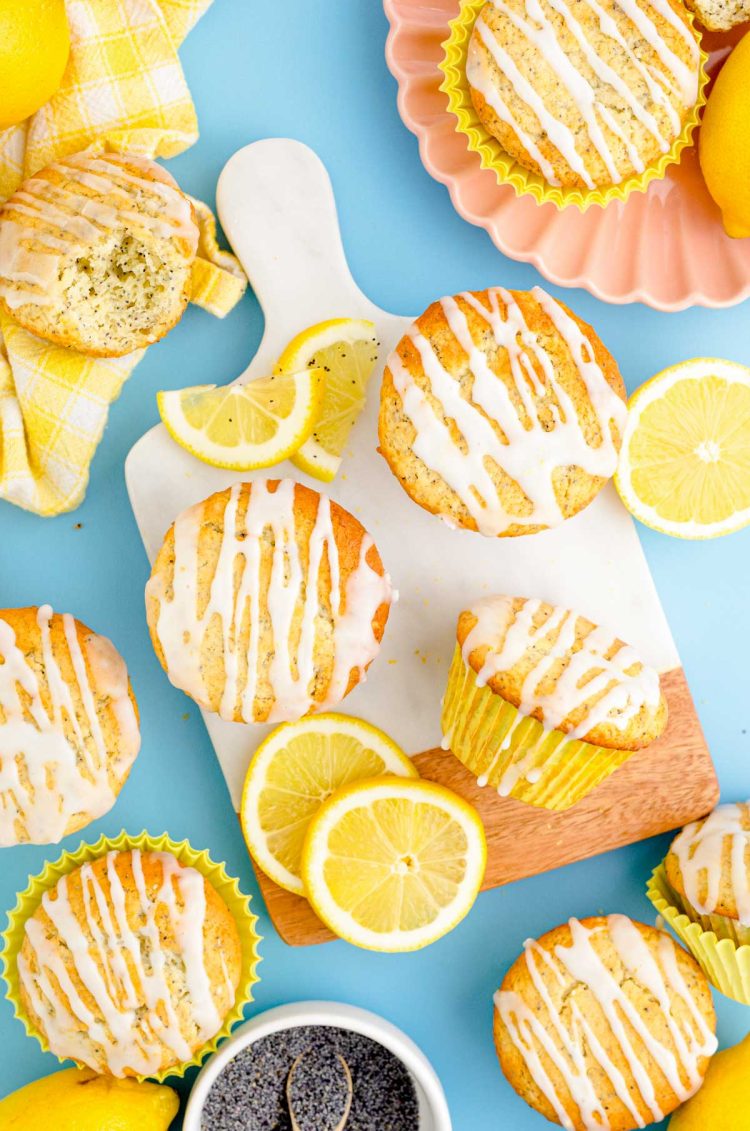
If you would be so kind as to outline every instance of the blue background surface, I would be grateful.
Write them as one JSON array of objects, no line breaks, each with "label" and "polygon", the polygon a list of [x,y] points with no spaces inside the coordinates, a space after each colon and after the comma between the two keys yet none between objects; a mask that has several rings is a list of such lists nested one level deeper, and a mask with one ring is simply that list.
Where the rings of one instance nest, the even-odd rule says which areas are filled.
[{"label": "blue background surface", "polygon": [[[406,1030],[431,1058],[444,1084],[457,1131],[540,1131],[547,1124],[520,1101],[499,1072],[491,1040],[491,995],[525,939],[576,915],[619,911],[650,921],[654,913],[643,892],[647,877],[669,842],[664,837],[482,895],[467,920],[451,935],[424,952],[405,956],[375,956],[339,943],[308,949],[288,949],[276,935],[264,911],[222,776],[196,707],[168,683],[150,647],[142,608],[147,562],[124,488],[123,461],[130,447],[157,419],[156,390],[232,379],[245,367],[260,339],[263,319],[250,294],[224,323],[192,307],[168,339],[150,350],[113,408],[106,435],[93,464],[88,498],[76,513],[47,521],[0,503],[0,606],[51,603],[111,637],[127,659],[142,714],[143,748],[115,810],[87,830],[85,839],[144,828],[207,847],[253,893],[264,941],[255,1010],[310,997],[335,998],[378,1011]],[[266,4],[218,0],[183,46],[182,58],[199,113],[202,140],[170,165],[186,190],[212,203],[218,172],[237,147],[266,136],[294,136],[314,147],[332,174],[349,261],[364,292],[386,309],[417,313],[438,295],[495,284],[526,288],[542,281],[533,268],[505,260],[485,234],[457,217],[445,189],[431,180],[419,161],[417,142],[397,117],[395,85],[382,54],[388,26],[377,0],[271,0]],[[724,800],[750,796],[748,671],[750,530],[707,543],[682,542],[639,528],[648,558],[678,645],[719,774]],[[697,355],[720,355],[750,364],[749,307],[665,315],[640,306],[608,307],[585,292],[552,289],[595,327],[619,361],[630,391],[667,364]],[[4,999],[0,1004],[0,1095],[58,1067],[27,1038]],[[0,910],[12,907],[16,894],[57,848],[4,849],[0,863]],[[721,1043],[734,1043],[750,1028],[750,1011],[716,995]]]}]

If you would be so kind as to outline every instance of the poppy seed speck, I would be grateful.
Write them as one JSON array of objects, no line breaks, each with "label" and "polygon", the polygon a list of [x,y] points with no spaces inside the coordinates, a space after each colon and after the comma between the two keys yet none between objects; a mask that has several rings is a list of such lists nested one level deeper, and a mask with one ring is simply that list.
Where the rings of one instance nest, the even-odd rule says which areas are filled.
[{"label": "poppy seed speck", "polygon": [[[304,1055],[304,1075],[310,1095],[317,1090],[324,1105],[326,1093],[330,1102],[331,1058],[340,1055],[349,1067],[352,1080],[352,1103],[345,1131],[419,1131],[419,1107],[412,1077],[400,1060],[376,1041],[345,1029],[320,1026],[301,1026],[275,1033],[260,1039],[238,1053],[221,1072],[208,1093],[201,1116],[202,1131],[291,1131],[292,1125],[288,1107],[286,1090],[290,1071],[297,1058]],[[314,1064],[318,1053],[320,1062],[320,1078],[316,1079]],[[320,1127],[327,1127],[322,1111]]]}]

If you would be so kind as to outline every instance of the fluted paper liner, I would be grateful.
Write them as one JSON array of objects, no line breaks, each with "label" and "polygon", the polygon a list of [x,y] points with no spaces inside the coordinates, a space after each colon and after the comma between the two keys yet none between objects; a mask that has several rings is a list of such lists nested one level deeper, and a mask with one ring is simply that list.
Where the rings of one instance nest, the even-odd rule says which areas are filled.
[{"label": "fluted paper liner", "polygon": [[[45,1037],[36,1027],[23,1009],[17,972],[17,957],[24,939],[26,921],[38,908],[45,892],[54,888],[60,879],[83,864],[99,858],[108,852],[135,850],[171,853],[183,865],[193,867],[205,877],[224,901],[236,922],[242,947],[242,962],[235,1002],[216,1035],[200,1048],[190,1060],[167,1068],[147,1078],[160,1082],[171,1076],[183,1076],[189,1067],[199,1065],[229,1035],[234,1024],[243,1019],[244,1006],[252,1001],[252,987],[258,979],[256,968],[260,958],[258,951],[257,917],[250,911],[250,898],[241,892],[237,880],[229,876],[224,865],[215,863],[206,851],[196,851],[186,840],[175,842],[165,834],[150,837],[145,831],[134,837],[123,831],[115,838],[102,837],[94,844],[81,843],[76,852],[64,852],[55,862],[47,862],[42,872],[29,880],[28,887],[18,895],[16,905],[8,914],[8,926],[3,933],[2,970],[7,989],[6,996],[29,1035],[37,1040],[45,1052],[51,1051]],[[67,1062],[64,1058],[58,1057],[61,1063]],[[132,1077],[142,1081],[144,1076]]]},{"label": "fluted paper liner", "polygon": [[[667,880],[666,871],[663,861],[653,872],[647,887],[647,896],[658,912],[697,961],[713,986],[725,995],[745,1005],[750,1005],[750,944],[740,944],[728,934],[721,937],[713,930],[706,930],[702,922],[693,920],[686,912],[685,906]],[[726,924],[727,920],[723,917],[713,917],[722,920]]]},{"label": "fluted paper liner", "polygon": [[[479,153],[482,168],[493,170],[499,183],[511,185],[517,195],[531,195],[539,204],[549,202],[559,209],[573,205],[583,212],[594,204],[603,206],[615,199],[625,200],[632,191],[645,191],[653,180],[663,178],[668,168],[679,161],[683,150],[692,144],[692,135],[699,122],[700,112],[706,101],[706,87],[708,80],[706,69],[707,55],[701,49],[701,57],[698,99],[686,118],[682,130],[668,151],[642,172],[625,179],[621,183],[592,190],[551,185],[541,176],[521,166],[486,129],[472,103],[466,72],[466,60],[469,42],[476,19],[487,0],[462,0],[460,13],[450,24],[451,36],[442,44],[444,55],[439,65],[444,77],[439,89],[448,95],[448,108],[457,120],[457,131],[466,136],[469,150]],[[688,10],[687,17],[694,28],[693,16]]]},{"label": "fluted paper liner", "polygon": [[634,752],[600,747],[584,741],[568,739],[561,731],[547,729],[535,719],[527,717],[515,728],[507,749],[501,750],[504,740],[519,718],[518,710],[486,686],[479,686],[475,672],[464,662],[460,647],[455,650],[443,705],[442,730],[450,750],[477,778],[487,777],[487,785],[496,789],[503,795],[546,809],[563,810],[572,807],[627,760]]}]

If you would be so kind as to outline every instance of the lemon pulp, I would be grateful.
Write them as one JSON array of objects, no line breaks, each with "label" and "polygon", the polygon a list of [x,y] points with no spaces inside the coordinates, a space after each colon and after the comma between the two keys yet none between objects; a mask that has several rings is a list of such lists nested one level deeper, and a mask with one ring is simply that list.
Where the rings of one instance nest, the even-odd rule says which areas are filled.
[{"label": "lemon pulp", "polygon": [[322,400],[324,375],[322,368],[312,367],[300,373],[277,374],[228,387],[200,386],[157,394],[160,416],[172,437],[195,456],[214,466],[245,470],[272,466],[291,455],[310,434]]},{"label": "lemon pulp", "polygon": [[263,871],[282,887],[300,894],[305,891],[300,872],[303,843],[309,823],[324,802],[339,788],[357,780],[387,774],[416,778],[417,772],[411,761],[386,734],[362,720],[334,713],[314,716],[277,728],[258,749],[248,769],[241,806],[242,827],[251,854]]},{"label": "lemon pulp", "polygon": [[292,459],[295,465],[315,478],[330,482],[337,473],[352,428],[365,404],[367,384],[377,361],[378,346],[373,323],[365,320],[337,319],[312,326],[298,335],[286,348],[276,368],[281,372],[319,365],[325,372],[325,388],[321,408],[310,437],[299,449]]},{"label": "lemon pulp", "polygon": [[451,791],[430,782],[388,777],[355,783],[338,791],[322,806],[310,823],[303,847],[302,872],[306,893],[316,913],[333,932],[357,946],[384,951],[414,950],[430,944],[453,928],[470,911],[485,872],[486,846],[481,820],[474,809]]},{"label": "lemon pulp", "polygon": [[696,359],[664,371],[640,389],[631,400],[629,418],[615,482],[626,505],[639,520],[663,532],[689,538],[712,537],[735,530],[750,521],[750,369],[718,359]]}]

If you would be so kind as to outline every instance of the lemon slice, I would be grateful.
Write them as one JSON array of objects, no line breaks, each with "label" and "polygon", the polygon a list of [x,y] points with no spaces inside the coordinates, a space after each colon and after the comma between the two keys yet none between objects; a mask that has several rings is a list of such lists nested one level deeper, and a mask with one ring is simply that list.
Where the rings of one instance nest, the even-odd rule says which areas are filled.
[{"label": "lemon slice", "polygon": [[629,400],[629,414],[615,483],[625,505],[638,520],[658,531],[687,539],[704,539],[730,533],[750,523],[750,368],[722,359],[698,358],[668,368],[643,385]]},{"label": "lemon slice", "polygon": [[331,712],[282,725],[272,732],[256,751],[248,769],[241,802],[241,822],[248,849],[259,867],[281,887],[299,894],[305,893],[300,871],[303,841],[310,821],[321,805],[335,790],[356,780],[386,774],[417,778],[418,774],[412,762],[386,734],[363,720]]},{"label": "lemon slice", "polygon": [[207,385],[157,393],[157,403],[162,420],[173,439],[199,459],[213,466],[242,471],[272,466],[290,456],[310,435],[321,405],[325,385],[323,368],[309,367],[300,372],[290,372],[253,380],[248,383],[221,387]]},{"label": "lemon slice", "polygon": [[352,426],[364,407],[367,384],[377,361],[378,347],[374,324],[369,321],[343,318],[323,322],[310,327],[295,337],[285,349],[276,367],[277,371],[285,373],[299,371],[311,366],[322,366],[326,373],[325,389],[322,406],[312,434],[300,447],[293,458],[294,464],[309,475],[327,482],[332,481],[337,473]]},{"label": "lemon slice", "polygon": [[333,795],[311,820],[303,847],[302,874],[307,896],[318,917],[336,934],[356,946],[388,952],[416,950],[433,942],[455,927],[471,909],[482,882],[486,860],[486,843],[480,815],[466,802],[446,788],[427,781],[401,779],[393,776],[350,784]]}]

